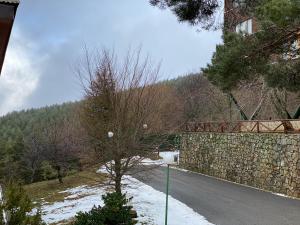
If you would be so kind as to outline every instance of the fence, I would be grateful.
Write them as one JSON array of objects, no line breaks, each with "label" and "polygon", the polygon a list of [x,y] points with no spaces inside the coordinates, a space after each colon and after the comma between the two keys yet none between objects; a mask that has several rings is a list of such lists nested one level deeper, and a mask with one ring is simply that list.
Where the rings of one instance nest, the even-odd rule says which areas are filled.
[{"label": "fence", "polygon": [[186,132],[205,132],[228,133],[284,133],[300,133],[300,120],[261,120],[259,121],[248,121],[226,122],[193,122],[187,123],[183,126],[182,130]]}]

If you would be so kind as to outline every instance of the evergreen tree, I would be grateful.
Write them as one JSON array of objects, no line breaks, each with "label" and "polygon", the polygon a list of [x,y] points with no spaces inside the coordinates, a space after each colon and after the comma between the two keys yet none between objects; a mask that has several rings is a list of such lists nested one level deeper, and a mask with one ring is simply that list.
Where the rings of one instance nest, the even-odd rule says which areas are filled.
[{"label": "evergreen tree", "polygon": [[[176,16],[180,22],[187,22],[192,25],[198,25],[205,29],[218,28],[217,23],[221,21],[216,21],[218,14],[222,13],[220,9],[226,0],[150,0],[150,4],[159,8],[164,9],[169,8]],[[233,1],[242,8],[243,11],[248,13],[252,12],[257,5],[261,0],[227,0],[229,1]]]},{"label": "evergreen tree", "polygon": [[7,216],[6,221],[7,219],[7,225],[46,225],[42,222],[40,210],[35,213],[32,213],[34,206],[30,199],[25,193],[24,189],[19,185],[11,183],[7,186],[4,196],[4,201],[0,205],[0,224],[5,225],[2,211],[5,211]]},{"label": "evergreen tree", "polygon": [[212,26],[214,20],[214,16],[220,4],[219,0],[150,0],[150,5],[157,6],[161,8],[170,8],[177,17],[180,22],[187,22],[193,25],[200,24],[203,28],[208,28]]},{"label": "evergreen tree", "polygon": [[102,207],[99,206],[97,207],[94,206],[90,212],[81,212],[76,215],[76,219],[73,225],[133,225],[134,223],[133,219],[132,206],[127,205],[131,199],[127,199],[125,194],[121,194],[117,192],[109,193],[102,196],[104,202],[104,206]]},{"label": "evergreen tree", "polygon": [[241,81],[253,80],[258,77],[263,77],[269,87],[285,89],[292,91],[298,91],[300,87],[300,79],[299,42],[298,43],[300,28],[300,1],[296,0],[262,0],[255,8],[253,15],[257,19],[259,26],[259,31],[251,35],[230,33],[224,32],[224,44],[218,45],[212,60],[208,67],[203,70],[210,80],[225,90],[233,89]]},{"label": "evergreen tree", "polygon": [[[77,140],[81,139],[77,136],[80,128],[76,113],[76,109],[79,103],[63,103],[65,104],[49,106],[38,109],[23,110],[19,112],[12,112],[0,118],[0,180],[4,180],[8,181],[12,179],[17,180],[23,183],[30,183],[35,181],[39,181],[44,179],[43,165],[53,160],[46,156],[51,156],[47,143],[49,136],[45,135],[46,131],[50,132],[51,124],[62,124],[61,129],[63,132],[65,130],[61,121],[68,121],[68,126],[72,128],[72,138]],[[75,169],[76,167],[75,159],[71,162],[74,167],[69,169]],[[70,149],[66,146],[64,146],[64,150],[65,154]],[[77,144],[77,142],[74,142],[72,147]]]}]

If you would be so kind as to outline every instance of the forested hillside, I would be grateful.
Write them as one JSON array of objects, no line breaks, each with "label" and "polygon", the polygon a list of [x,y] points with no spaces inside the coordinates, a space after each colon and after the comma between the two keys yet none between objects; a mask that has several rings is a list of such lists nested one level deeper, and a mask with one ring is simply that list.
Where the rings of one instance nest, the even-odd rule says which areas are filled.
[{"label": "forested hillside", "polygon": [[78,103],[66,103],[61,105],[55,105],[38,109],[32,109],[24,111],[10,113],[0,119],[0,148],[1,178],[5,178],[9,179],[13,178],[26,183],[40,180],[56,178],[61,169],[63,169],[58,167],[65,167],[66,171],[72,170],[72,167],[77,167],[74,163],[76,160],[75,151],[74,151],[76,142],[73,140],[78,132],[78,122],[76,116],[76,110]]},{"label": "forested hillside", "polygon": [[[86,164],[92,163],[89,156],[93,152],[86,143],[85,132],[80,123],[79,109],[80,102],[75,102],[22,111],[10,113],[0,118],[0,159],[1,167],[0,177],[7,180],[13,178],[25,183],[57,178],[63,183],[62,177],[79,169]],[[194,74],[158,83],[156,88],[160,89],[164,96],[160,116],[156,124],[169,133],[176,132],[186,121],[219,121],[240,120],[241,116],[237,106],[250,118],[254,111],[260,108],[257,119],[281,119],[286,118],[286,112],[293,114],[300,103],[299,95],[285,91],[274,89],[272,95],[264,96],[262,84],[258,81],[241,85],[231,93],[236,103],[226,94],[213,85],[202,75]]]}]

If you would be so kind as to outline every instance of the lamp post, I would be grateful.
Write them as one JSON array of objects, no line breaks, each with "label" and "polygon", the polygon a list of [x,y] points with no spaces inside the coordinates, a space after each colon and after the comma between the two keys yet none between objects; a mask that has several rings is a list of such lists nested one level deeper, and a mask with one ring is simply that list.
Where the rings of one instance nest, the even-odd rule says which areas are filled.
[{"label": "lamp post", "polygon": [[145,131],[148,127],[148,125],[147,124],[143,124],[143,128]]},{"label": "lamp post", "polygon": [[[165,225],[168,225],[168,204],[169,206],[168,201],[169,194],[170,178],[170,166],[178,163],[178,161],[179,155],[175,154],[177,155],[174,155],[174,161],[170,163],[171,162],[167,162],[166,173],[166,199],[165,216]],[[179,142],[179,140],[177,136],[175,141],[177,146],[178,146]],[[176,161],[175,159],[176,157]]]},{"label": "lamp post", "polygon": [[108,138],[112,138],[114,135],[114,133],[110,131],[108,133]]},{"label": "lamp post", "polygon": [[168,223],[168,204],[169,188],[169,172],[170,164],[168,164],[167,167],[167,174],[166,189],[166,200],[165,215],[165,225],[169,224]]}]

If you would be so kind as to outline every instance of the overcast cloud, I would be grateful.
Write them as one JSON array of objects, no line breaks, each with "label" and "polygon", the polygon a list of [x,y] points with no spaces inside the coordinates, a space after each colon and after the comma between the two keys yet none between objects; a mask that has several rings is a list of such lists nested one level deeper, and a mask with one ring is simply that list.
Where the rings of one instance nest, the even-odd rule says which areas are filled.
[{"label": "overcast cloud", "polygon": [[105,47],[113,49],[119,55],[123,56],[130,46],[135,47],[142,45],[143,52],[150,55],[152,59],[158,62],[162,61],[161,73],[163,78],[172,78],[192,72],[197,72],[210,61],[213,52],[217,43],[221,43],[221,32],[197,32],[197,28],[178,23],[176,18],[170,11],[162,11],[149,5],[148,0],[21,0],[11,38],[0,82],[0,115],[11,111],[77,100],[82,99],[82,93],[74,71],[77,61],[84,55],[82,50],[85,45],[90,49]]}]

